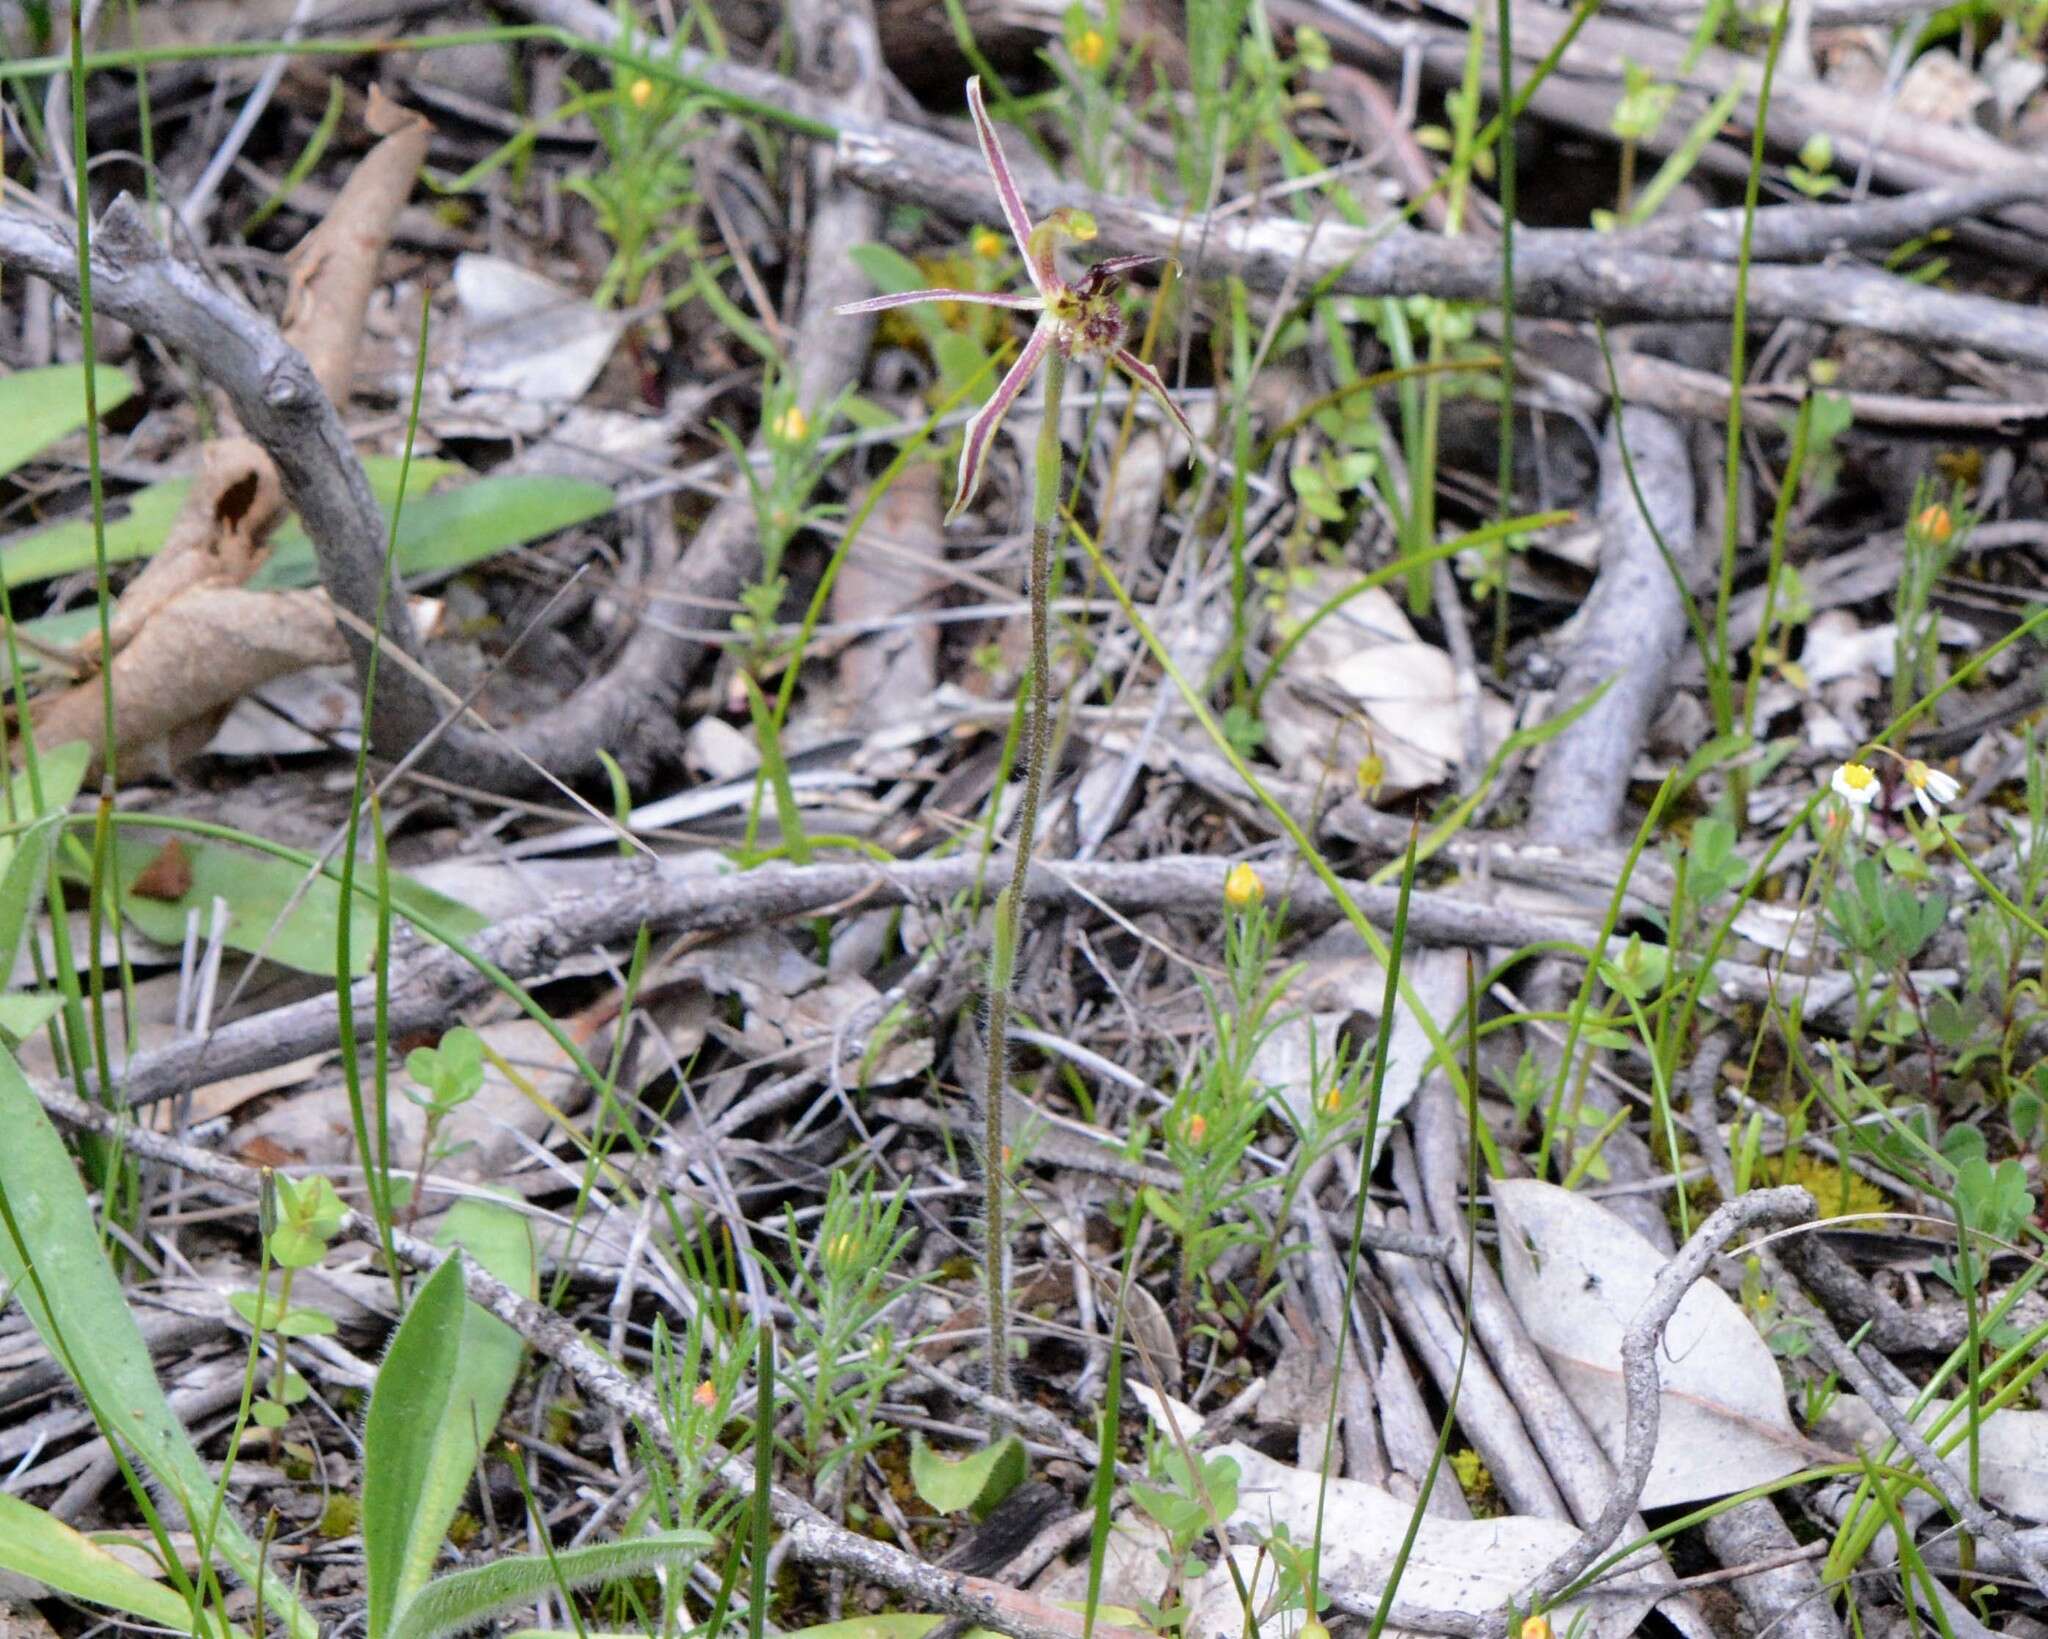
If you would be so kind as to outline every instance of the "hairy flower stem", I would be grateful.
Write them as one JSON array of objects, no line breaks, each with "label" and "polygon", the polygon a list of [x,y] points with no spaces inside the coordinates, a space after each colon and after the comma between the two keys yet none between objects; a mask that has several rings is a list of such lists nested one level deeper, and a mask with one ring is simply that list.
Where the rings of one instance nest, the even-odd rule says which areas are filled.
[{"label": "hairy flower stem", "polygon": [[1011,883],[997,898],[989,981],[988,1069],[984,1100],[985,1260],[990,1392],[1000,1400],[1012,1398],[1008,1337],[1007,1256],[1003,1195],[1007,1173],[1004,1113],[1009,1005],[1019,939],[1019,915],[1031,862],[1049,744],[1049,599],[1062,473],[1060,420],[1067,359],[1056,349],[1048,353],[1043,369],[1043,408],[1036,453],[1029,579],[1031,659],[1029,672],[1030,708],[1025,740],[1024,785]]}]

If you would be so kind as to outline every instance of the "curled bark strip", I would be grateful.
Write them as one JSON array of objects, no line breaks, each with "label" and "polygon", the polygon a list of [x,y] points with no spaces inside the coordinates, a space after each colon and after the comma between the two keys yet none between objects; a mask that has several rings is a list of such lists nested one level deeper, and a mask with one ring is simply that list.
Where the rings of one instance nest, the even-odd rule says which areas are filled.
[{"label": "curled bark strip", "polygon": [[[239,586],[204,586],[186,591],[158,611],[116,655],[109,669],[115,697],[116,756],[161,742],[170,744],[172,761],[203,746],[234,702],[277,678],[312,666],[341,663],[348,655],[325,595],[316,591],[253,591]],[[77,684],[34,712],[37,745],[50,747],[76,740],[100,741],[103,728],[102,682],[96,678]]]},{"label": "curled bark strip", "polygon": [[398,213],[410,196],[433,129],[424,117],[395,103],[372,84],[365,124],[383,139],[354,168],[330,210],[287,257],[289,279],[281,327],[286,342],[300,349],[322,389],[337,403],[347,402],[364,317],[382,255]]},{"label": "curled bark strip", "polygon": [[[118,653],[155,614],[186,592],[205,585],[241,585],[261,562],[265,538],[282,510],[282,495],[274,467],[259,446],[244,437],[223,437],[209,442],[201,452],[200,467],[160,548],[123,590],[109,618],[110,638]],[[76,653],[81,662],[96,664],[101,658],[96,630],[79,643]]]},{"label": "curled bark strip", "polygon": [[[1733,1237],[1762,1225],[1789,1225],[1810,1221],[1817,1211],[1812,1195],[1800,1186],[1755,1191],[1723,1205],[1710,1215],[1659,1273],[1646,1300],[1623,1334],[1621,1364],[1626,1406],[1624,1455],[1611,1492],[1598,1517],[1587,1525],[1581,1539],[1542,1572],[1516,1606],[1523,1612],[1543,1609],[1612,1546],[1638,1508],[1654,1454],[1661,1417],[1661,1391],[1656,1356],[1662,1333],[1686,1292]],[[1499,1636],[1507,1633],[1504,1616],[1492,1630]]]}]

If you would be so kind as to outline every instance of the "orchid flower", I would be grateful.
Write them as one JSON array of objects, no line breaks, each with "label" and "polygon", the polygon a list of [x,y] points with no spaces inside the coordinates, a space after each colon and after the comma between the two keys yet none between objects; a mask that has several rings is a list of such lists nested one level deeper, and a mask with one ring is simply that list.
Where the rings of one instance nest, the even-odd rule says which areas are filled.
[{"label": "orchid flower", "polygon": [[1192,443],[1200,446],[1190,422],[1171,398],[1159,372],[1123,344],[1125,317],[1116,295],[1130,273],[1169,259],[1151,255],[1119,256],[1096,262],[1077,280],[1069,283],[1059,271],[1053,250],[1061,238],[1084,242],[1095,237],[1095,225],[1085,212],[1062,208],[1033,225],[984,105],[978,76],[967,81],[966,93],[985,162],[991,174],[1004,217],[1021,254],[1032,285],[1032,292],[981,292],[941,287],[879,296],[837,307],[839,315],[876,312],[919,303],[947,301],[1037,312],[1041,315],[1025,346],[992,395],[967,423],[956,493],[945,519],[951,523],[974,498],[996,430],[1051,350],[1068,359],[1108,358],[1153,395]]}]

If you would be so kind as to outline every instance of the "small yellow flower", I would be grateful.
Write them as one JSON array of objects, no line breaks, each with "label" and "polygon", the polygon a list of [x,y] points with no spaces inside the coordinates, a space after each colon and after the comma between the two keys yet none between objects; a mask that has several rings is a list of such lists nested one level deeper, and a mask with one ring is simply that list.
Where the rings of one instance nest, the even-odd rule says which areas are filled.
[{"label": "small yellow flower", "polygon": [[1329,1628],[1312,1616],[1302,1625],[1295,1639],[1330,1639]]},{"label": "small yellow flower", "polygon": [[1552,1626],[1547,1616],[1539,1613],[1525,1619],[1520,1628],[1520,1639],[1552,1639]]},{"label": "small yellow flower", "polygon": [[1327,1114],[1338,1114],[1342,1107],[1342,1096],[1341,1089],[1333,1086],[1326,1094],[1321,1105]]},{"label": "small yellow flower", "polygon": [[635,108],[644,110],[650,105],[654,97],[655,89],[652,81],[644,76],[633,81],[629,91],[629,96]]},{"label": "small yellow flower", "polygon": [[1857,762],[1846,762],[1836,769],[1830,781],[1830,788],[1835,794],[1854,807],[1867,807],[1874,803],[1879,793],[1879,783],[1876,775],[1869,766]]},{"label": "small yellow flower", "polygon": [[1946,545],[1953,533],[1953,520],[1948,508],[1936,502],[1924,508],[1914,520],[1914,528],[1919,535],[1934,545]]},{"label": "small yellow flower", "polygon": [[1262,881],[1250,864],[1241,861],[1231,867],[1226,879],[1224,894],[1227,905],[1234,911],[1245,912],[1261,904],[1265,892]]},{"label": "small yellow flower", "polygon": [[781,443],[794,444],[802,442],[808,431],[808,420],[801,406],[793,403],[772,421],[770,431],[772,437]]},{"label": "small yellow flower", "polygon": [[694,1403],[700,1408],[709,1409],[717,1405],[718,1395],[715,1385],[708,1379],[699,1382],[692,1395]]},{"label": "small yellow flower", "polygon": [[1199,1146],[1205,1141],[1207,1129],[1206,1118],[1197,1111],[1187,1118],[1184,1129],[1185,1138],[1190,1145]]},{"label": "small yellow flower", "polygon": [[1072,51],[1076,62],[1084,68],[1091,70],[1099,68],[1107,58],[1108,50],[1107,41],[1100,30],[1091,27],[1086,29],[1073,41]]},{"label": "small yellow flower", "polygon": [[976,230],[971,239],[971,248],[974,255],[983,260],[992,262],[1001,258],[1004,253],[1006,242],[1002,236],[990,228],[983,227]]},{"label": "small yellow flower", "polygon": [[1361,799],[1369,803],[1376,799],[1386,775],[1384,759],[1375,751],[1361,759],[1355,771],[1356,782]]},{"label": "small yellow flower", "polygon": [[860,1252],[859,1238],[850,1231],[836,1235],[826,1248],[826,1259],[829,1266],[848,1267]]},{"label": "small yellow flower", "polygon": [[1959,782],[1951,775],[1931,768],[1916,758],[1904,764],[1903,778],[1923,812],[1930,816],[1935,814],[1939,805],[1954,801],[1960,790]]}]

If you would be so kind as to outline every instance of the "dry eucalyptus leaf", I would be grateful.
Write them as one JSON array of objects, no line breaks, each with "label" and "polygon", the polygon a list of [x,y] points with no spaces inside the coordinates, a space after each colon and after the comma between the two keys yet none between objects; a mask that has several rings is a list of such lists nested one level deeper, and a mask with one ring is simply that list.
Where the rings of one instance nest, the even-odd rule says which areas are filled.
[{"label": "dry eucalyptus leaf", "polygon": [[[1564,1522],[1515,1515],[1479,1521],[1423,1516],[1400,1581],[1398,1598],[1412,1605],[1484,1617],[1494,1615],[1579,1536],[1578,1528]],[[1373,1485],[1332,1475],[1322,1505],[1322,1574],[1369,1598],[1380,1594],[1415,1515],[1415,1505]],[[1239,1530],[1264,1534],[1283,1523],[1297,1545],[1310,1541],[1316,1529],[1322,1479],[1317,1471],[1285,1465],[1242,1443],[1231,1443],[1211,1454],[1235,1459],[1240,1471],[1238,1505],[1230,1523]],[[1550,1613],[1556,1632],[1565,1633],[1584,1610],[1583,1639],[1621,1639],[1632,1633],[1653,1602],[1648,1598],[1603,1599],[1583,1607],[1567,1603]],[[1204,1580],[1193,1601],[1204,1622],[1188,1624],[1189,1639],[1241,1634],[1241,1612],[1227,1575],[1219,1569]],[[1291,1626],[1265,1624],[1262,1633],[1292,1633]]]},{"label": "dry eucalyptus leaf", "polygon": [[[1980,1499],[1999,1511],[2035,1522],[2048,1521],[2048,1412],[2004,1408],[1981,1416],[1977,1434],[1977,1471]],[[1845,1394],[1837,1398],[1815,1427],[1817,1435],[1844,1448],[1864,1447],[1876,1458],[1891,1438],[1871,1407],[1857,1396]],[[1961,1414],[1949,1421],[1940,1437],[1932,1435],[1933,1426],[1953,1402],[1936,1399],[1912,1421],[1939,1449],[1964,1428]],[[1898,1396],[1896,1403],[1902,1412],[1910,1411],[1912,1399]],[[1960,1465],[1964,1454],[1960,1446],[1948,1454]]]},{"label": "dry eucalyptus leaf", "polygon": [[[1269,689],[1266,719],[1275,754],[1283,764],[1321,766],[1348,791],[1369,759],[1376,759],[1378,800],[1440,784],[1458,765],[1463,754],[1464,724],[1454,664],[1447,653],[1421,640],[1393,598],[1379,587],[1352,598],[1316,625],[1289,658],[1283,676]],[[1289,622],[1303,622],[1347,585],[1345,578],[1328,572],[1290,588],[1285,614]],[[1480,712],[1486,750],[1496,748],[1512,726],[1512,711],[1505,702],[1482,692]]]},{"label": "dry eucalyptus leaf", "polygon": [[[1502,1273],[1511,1303],[1612,1461],[1621,1461],[1626,1413],[1619,1354],[1624,1333],[1646,1300],[1665,1258],[1644,1238],[1594,1201],[1543,1181],[1496,1179],[1490,1187],[1500,1231]],[[1800,1434],[1789,1414],[1777,1362],[1742,1310],[1709,1281],[1695,1282],[1677,1307],[1657,1353],[1662,1410],[1657,1444],[1641,1506],[1656,1508],[1715,1498],[1778,1478],[1829,1454]]]},{"label": "dry eucalyptus leaf", "polygon": [[[879,502],[862,549],[849,554],[833,587],[830,618],[837,623],[876,621],[910,613],[928,602],[944,585],[936,570],[944,555],[939,468],[926,462],[906,469]],[[936,683],[937,627],[924,620],[852,638],[839,660],[841,711],[858,728],[881,726],[899,717],[903,702],[927,699]]]}]

